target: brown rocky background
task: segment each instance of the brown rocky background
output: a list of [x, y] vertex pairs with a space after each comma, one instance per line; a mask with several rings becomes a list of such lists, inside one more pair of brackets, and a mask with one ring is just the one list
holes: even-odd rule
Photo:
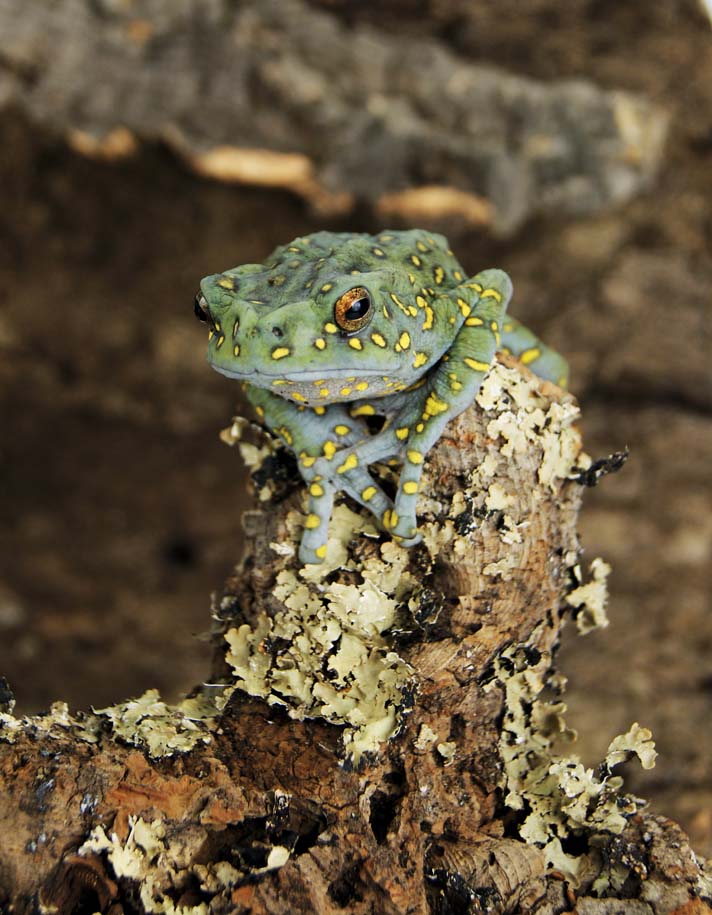
[[[42, 77], [63, 54], [51, 40], [32, 40], [32, 17], [7, 0], [0, 7], [0, 670], [14, 687], [20, 711], [37, 712], [59, 697], [79, 707], [100, 706], [158, 686], [169, 698], [200, 681], [210, 667], [202, 634], [209, 626], [209, 591], [220, 586], [240, 552], [240, 511], [247, 497], [239, 457], [216, 438], [233, 411], [238, 392], [203, 364], [204, 337], [192, 319], [192, 297], [199, 277], [234, 263], [261, 259], [274, 245], [318, 228], [376, 230], [385, 220], [365, 191], [338, 212], [339, 174], [327, 178], [329, 211], [311, 187], [233, 186], [196, 175], [183, 141], [137, 118], [135, 149], [126, 136], [91, 158], [90, 127], [110, 127], [68, 90], [66, 69], [47, 82]], [[672, 119], [658, 175], [628, 200], [595, 199], [578, 215], [564, 198], [545, 208], [534, 195], [517, 218], [441, 221], [463, 263], [472, 271], [495, 262], [510, 271], [517, 287], [515, 313], [569, 357], [573, 388], [583, 407], [585, 446], [594, 458], [628, 445], [632, 456], [624, 470], [587, 495], [581, 527], [588, 558], [601, 555], [613, 565], [609, 630], [565, 643], [558, 665], [569, 678], [570, 723], [578, 729], [583, 760], [596, 763], [612, 737], [636, 719], [653, 730], [661, 756], [652, 773], [631, 769], [630, 787], [684, 826], [698, 851], [712, 853], [712, 618], [709, 612], [712, 559], [712, 343], [709, 322], [712, 261], [712, 23], [693, 0], [652, 4], [534, 0], [523, 11], [519, 3], [315, 3], [304, 8], [351, 32], [371, 25], [407, 59], [409, 49], [434, 40], [463, 64], [492, 65], [546, 85], [574, 77], [605, 90], [634, 91]], [[160, 5], [104, 2], [88, 6], [148, 55], [163, 26]], [[184, 25], [186, 36], [217, 28], [229, 4], [204, 3]], [[256, 125], [238, 120], [226, 136], [233, 144], [260, 135]], [[301, 123], [294, 147], [308, 153], [322, 142]], [[183, 136], [198, 150], [199, 100]], [[89, 96], [100, 110], [105, 84], [96, 81]], [[341, 152], [359, 160], [357, 140]], [[210, 41], [200, 54], [210, 74]], [[412, 67], [426, 87], [428, 67]]]

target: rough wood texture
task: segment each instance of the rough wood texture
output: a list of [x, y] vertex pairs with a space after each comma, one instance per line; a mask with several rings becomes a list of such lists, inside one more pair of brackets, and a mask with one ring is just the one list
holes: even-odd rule
[[153, 696], [74, 718], [59, 706], [42, 718], [15, 720], [7, 689], [0, 724], [0, 902], [11, 912], [56, 911], [223, 913], [483, 913], [526, 912], [606, 915], [621, 908], [645, 915], [706, 912], [711, 887], [678, 826], [643, 812], [641, 803], [623, 793], [609, 769], [636, 754], [649, 765], [652, 751], [642, 728], [616, 740], [596, 774], [557, 753], [553, 740], [566, 736], [561, 704], [541, 697], [545, 686], [555, 695], [564, 685], [551, 666], [564, 618], [573, 615], [582, 631], [602, 621], [600, 575], [581, 585], [575, 527], [586, 460], [575, 425], [578, 412], [571, 396], [537, 380], [509, 360], [490, 373], [475, 406], [454, 421], [428, 459], [420, 519], [424, 542], [408, 552], [397, 547], [344, 505], [336, 512], [326, 564], [303, 573], [295, 559], [304, 493], [283, 453], [244, 452], [259, 465], [254, 477], [262, 500], [246, 520], [249, 547], [235, 574], [215, 600], [215, 661], [212, 683], [173, 709]]
[[433, 39], [387, 35], [368, 26], [345, 27], [331, 16], [297, 0], [254, 0], [237, 4], [224, 0], [141, 0], [128, 4], [105, 0], [70, 0], [30, 7], [22, 0], [0, 0], [0, 105], [18, 104], [36, 119], [65, 133], [76, 148], [87, 154], [116, 158], [134, 153], [138, 140], [165, 140], [199, 172], [221, 179], [288, 188], [306, 197], [316, 209], [335, 216], [365, 204], [378, 210], [379, 220], [435, 221], [488, 227], [508, 235], [533, 214], [545, 211], [579, 214], [630, 198], [649, 183], [658, 166], [668, 122], [664, 110], [628, 92], [606, 92], [585, 81], [542, 83], [464, 61]]

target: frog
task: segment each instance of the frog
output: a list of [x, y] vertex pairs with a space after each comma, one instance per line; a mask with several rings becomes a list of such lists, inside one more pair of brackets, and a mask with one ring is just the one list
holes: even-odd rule
[[[278, 247], [261, 263], [247, 263], [203, 278], [194, 303], [195, 314], [208, 328], [208, 363], [223, 376], [241, 381], [259, 419], [294, 454], [309, 497], [298, 556], [302, 565], [323, 563], [327, 553], [328, 529], [336, 496], [344, 493], [372, 514], [378, 526], [404, 548], [418, 544], [417, 504], [425, 458], [441, 436], [448, 422], [471, 405], [498, 352], [511, 353], [538, 375], [565, 388], [568, 374], [567, 361], [506, 312], [513, 292], [510, 276], [500, 268], [487, 268], [469, 277], [443, 235], [419, 229], [367, 233], [319, 231]], [[396, 494], [389, 495], [374, 465], [400, 468]]]

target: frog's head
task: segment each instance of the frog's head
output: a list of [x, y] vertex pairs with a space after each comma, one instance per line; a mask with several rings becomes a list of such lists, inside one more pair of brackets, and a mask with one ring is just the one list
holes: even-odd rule
[[[374, 248], [372, 236], [339, 236], [320, 232], [310, 249], [301, 238], [287, 248], [278, 249], [264, 265], [247, 265], [203, 279], [195, 305], [196, 315], [209, 325], [208, 360], [216, 370], [303, 403], [319, 404], [377, 396], [401, 390], [416, 381], [440, 356], [443, 348], [423, 330], [433, 326], [433, 311], [420, 294], [416, 296], [405, 269], [378, 254], [365, 257], [363, 249]], [[323, 236], [332, 243], [328, 252], [317, 244]], [[335, 249], [334, 238], [346, 240]]]

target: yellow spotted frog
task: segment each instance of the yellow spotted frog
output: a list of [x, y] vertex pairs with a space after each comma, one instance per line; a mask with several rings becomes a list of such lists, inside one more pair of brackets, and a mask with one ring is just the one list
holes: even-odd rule
[[[565, 386], [567, 369], [565, 361], [514, 319], [505, 316], [512, 289], [510, 278], [500, 269], [488, 269], [468, 278], [443, 236], [419, 230], [366, 234], [321, 232], [301, 237], [275, 250], [262, 264], [245, 264], [205, 278], [194, 304], [197, 317], [208, 324], [208, 361], [219, 373], [245, 382], [248, 396], [261, 420], [293, 450], [308, 488], [309, 505], [299, 555], [302, 563], [320, 563], [326, 555], [328, 526], [336, 493], [344, 492], [373, 512], [380, 525], [405, 547], [417, 542], [416, 506], [424, 458], [443, 432], [446, 423], [471, 404], [497, 350], [512, 352], [539, 374]], [[397, 494], [391, 500], [370, 470], [372, 463], [395, 460], [402, 463]]]

